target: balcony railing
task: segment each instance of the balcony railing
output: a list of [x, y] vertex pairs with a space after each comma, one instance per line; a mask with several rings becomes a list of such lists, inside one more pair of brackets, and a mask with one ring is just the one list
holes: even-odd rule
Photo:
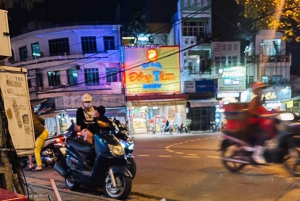
[[261, 55], [260, 57], [258, 56], [248, 56], [246, 62], [249, 63], [253, 63], [257, 62], [257, 59], [260, 59], [260, 62], [263, 63], [281, 62], [290, 62], [290, 55], [272, 55], [274, 56], [266, 55]]
[[119, 55], [119, 51], [117, 50], [107, 50], [109, 51], [93, 53], [85, 54], [84, 54], [80, 52], [72, 52], [54, 56], [50, 54], [41, 54], [41, 56], [40, 57], [32, 56], [29, 57], [24, 60], [20, 60], [8, 59], [6, 62], [7, 65], [11, 65], [20, 67], [23, 66], [32, 65], [40, 63], [50, 62], [66, 60], [71, 60], [88, 59], [92, 59], [96, 58], [99, 59], [103, 59], [116, 58], [116, 59], [120, 58]]

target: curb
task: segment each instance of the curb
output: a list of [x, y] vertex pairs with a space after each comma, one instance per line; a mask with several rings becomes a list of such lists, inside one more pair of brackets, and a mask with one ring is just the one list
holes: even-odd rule
[[[101, 196], [102, 195], [94, 195], [83, 193], [78, 192], [74, 191], [73, 191], [62, 189], [57, 190], [61, 193], [63, 193], [61, 192], [74, 195], [78, 195], [79, 196], [92, 198], [100, 200], [115, 201], [115, 199], [113, 199]], [[40, 188], [49, 190], [54, 193], [54, 191], [52, 187], [44, 186], [36, 185], [38, 184], [27, 183], [29, 187], [30, 186], [34, 186]]]

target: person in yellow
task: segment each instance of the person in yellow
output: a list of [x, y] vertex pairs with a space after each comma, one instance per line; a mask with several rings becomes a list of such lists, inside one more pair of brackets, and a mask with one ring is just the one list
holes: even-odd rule
[[29, 164], [28, 169], [34, 171], [41, 171], [42, 169], [42, 162], [40, 153], [45, 140], [48, 138], [49, 134], [47, 130], [44, 126], [45, 124], [45, 120], [37, 115], [33, 113], [32, 112], [32, 116], [34, 128], [35, 137], [36, 141], [35, 142], [35, 146], [34, 150], [37, 167], [34, 166], [33, 162], [33, 158], [32, 156], [28, 156], [29, 160]]

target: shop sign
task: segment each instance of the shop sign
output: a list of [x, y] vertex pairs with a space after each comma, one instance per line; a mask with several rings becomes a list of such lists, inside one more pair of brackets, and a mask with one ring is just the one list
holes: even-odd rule
[[214, 92], [215, 90], [214, 84], [213, 80], [205, 80], [201, 81], [189, 81], [185, 82], [185, 93], [193, 93], [210, 92]]
[[292, 108], [293, 106], [293, 100], [289, 101], [286, 103], [286, 108]]
[[35, 70], [28, 70], [27, 72], [27, 76], [28, 78], [32, 78], [36, 77], [36, 73]]
[[241, 67], [231, 67], [225, 68], [221, 70], [220, 76], [218, 80], [218, 91], [238, 91], [245, 90], [246, 88], [246, 68], [243, 66], [239, 66]]
[[196, 85], [195, 81], [186, 81], [185, 84], [185, 91], [184, 89], [185, 93], [195, 93], [196, 91]]
[[224, 98], [238, 98], [240, 97], [240, 93], [238, 92], [217, 92], [216, 97], [217, 100], [222, 100]]
[[124, 48], [124, 61], [125, 79], [126, 95], [130, 96], [146, 94], [161, 94], [180, 93], [180, 70], [179, 54], [175, 54], [179, 51], [179, 47], [172, 47], [146, 48]]
[[[286, 89], [272, 90], [268, 89], [264, 90], [262, 95], [262, 99], [265, 99], [265, 101], [281, 101], [281, 102], [290, 100], [291, 98], [292, 93], [291, 92], [291, 88], [284, 88]], [[242, 94], [243, 98], [241, 98], [241, 102], [246, 102], [252, 100], [256, 95], [251, 92], [249, 93], [248, 94], [246, 90], [245, 92], [242, 92]], [[247, 100], [245, 96], [247, 93], [248, 95]]]

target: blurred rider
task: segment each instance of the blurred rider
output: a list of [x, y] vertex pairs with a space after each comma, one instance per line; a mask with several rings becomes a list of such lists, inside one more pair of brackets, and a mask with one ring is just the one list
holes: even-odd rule
[[263, 107], [263, 103], [262, 98], [263, 91], [267, 86], [265, 83], [261, 82], [256, 82], [252, 84], [251, 88], [252, 92], [256, 95], [251, 101], [248, 105], [248, 110], [251, 116], [250, 119], [250, 124], [257, 124], [263, 131], [263, 133], [258, 133], [261, 135], [257, 136], [257, 140], [254, 152], [252, 156], [254, 161], [260, 164], [265, 164], [266, 162], [263, 156], [264, 150], [263, 144], [267, 139], [271, 139], [273, 137], [277, 134], [277, 130], [275, 126], [275, 124], [273, 120], [266, 117], [274, 116], [274, 112], [271, 112], [267, 110]]

